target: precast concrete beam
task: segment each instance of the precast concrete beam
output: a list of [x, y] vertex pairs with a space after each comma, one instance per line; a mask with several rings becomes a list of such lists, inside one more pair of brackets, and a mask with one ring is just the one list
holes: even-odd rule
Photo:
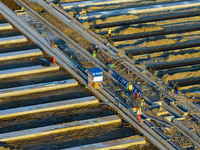
[[70, 3], [61, 3], [60, 6], [62, 9], [70, 9], [74, 8], [72, 9], [79, 7], [94, 6], [102, 5], [115, 4], [123, 3], [128, 2], [133, 2], [133, 0], [97, 0], [91, 1], [91, 0], [89, 1], [81, 1]]
[[0, 38], [0, 45], [8, 44], [19, 43], [23, 42], [27, 42], [28, 40], [25, 36], [21, 35], [17, 36], [13, 36], [9, 37]]
[[7, 97], [11, 97], [24, 95], [34, 93], [44, 92], [48, 91], [61, 89], [71, 87], [79, 85], [77, 84], [79, 83], [75, 80], [73, 79], [69, 79], [67, 80], [57, 81], [44, 83], [31, 85], [24, 86], [12, 88], [5, 89], [1, 89], [0, 92], [0, 98]]
[[163, 104], [162, 104], [165, 109], [171, 113], [172, 113], [173, 116], [174, 114], [175, 118], [182, 118], [182, 115], [170, 106], [163, 101]]
[[94, 96], [90, 96], [90, 97], [79, 98], [67, 100], [56, 102], [41, 104], [29, 106], [16, 108], [3, 110], [0, 111], [0, 119], [6, 118], [15, 117], [23, 115], [31, 114], [36, 113], [46, 112], [49, 111], [53, 111], [61, 109], [67, 109], [79, 106], [85, 106], [94, 104], [98, 104], [100, 102]]
[[12, 60], [21, 58], [30, 57], [38, 56], [42, 55], [42, 51], [39, 49], [32, 49], [30, 50], [19, 51], [15, 52], [3, 53], [0, 54], [0, 61]]
[[12, 25], [8, 23], [2, 23], [4, 24], [0, 24], [0, 31], [4, 30], [8, 30], [13, 29]]
[[38, 65], [36, 66], [26, 67], [14, 69], [12, 69], [0, 71], [0, 79], [15, 77], [25, 75], [40, 73], [52, 71], [59, 70], [59, 66], [50, 66], [46, 67], [44, 66]]
[[173, 108], [182, 115], [184, 115], [186, 117], [189, 113], [189, 111], [185, 109], [186, 110], [181, 109], [179, 105], [180, 104], [176, 105], [175, 106], [174, 102], [170, 102], [170, 106]]
[[187, 135], [192, 141], [192, 143], [193, 141], [195, 145], [199, 147], [197, 148], [200, 148], [200, 137], [196, 135], [187, 128], [181, 123], [177, 120], [176, 119], [172, 119], [174, 120], [172, 121], [174, 125], [175, 125]]
[[140, 7], [124, 9], [119, 10], [107, 11], [103, 11], [95, 13], [87, 13], [87, 15], [86, 16], [82, 16], [78, 15], [76, 17], [81, 20], [86, 20], [86, 19], [90, 20], [93, 19], [97, 19], [102, 18], [115, 16], [122, 15], [138, 14], [143, 13], [147, 13], [161, 11], [165, 11], [175, 9], [180, 9], [194, 7], [200, 6], [200, 0], [196, 0], [194, 1], [180, 2], [167, 4], [159, 5], [150, 6]]
[[141, 145], [146, 144], [146, 143], [145, 139], [140, 137], [136, 138], [135, 136], [131, 136], [131, 137], [120, 139], [104, 142], [91, 144], [78, 147], [69, 148], [63, 149], [61, 150], [89, 150], [93, 149], [100, 150], [106, 150], [121, 149], [125, 149], [129, 147], [130, 146], [137, 145]]
[[76, 121], [68, 123], [64, 123], [56, 125], [49, 126], [36, 128], [12, 132], [1, 134], [0, 135], [0, 142], [5, 142], [17, 140], [20, 140], [28, 138], [35, 138], [39, 136], [47, 136], [51, 134], [56, 134], [70, 131], [83, 129], [86, 128], [95, 127], [99, 126], [112, 124], [121, 122], [121, 119], [116, 115], [110, 115], [112, 116], [101, 117], [93, 119], [78, 121]]

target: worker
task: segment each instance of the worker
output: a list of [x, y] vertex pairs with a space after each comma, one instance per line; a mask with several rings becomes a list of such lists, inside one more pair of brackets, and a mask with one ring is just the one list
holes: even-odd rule
[[141, 105], [142, 111], [144, 111], [145, 103], [144, 99], [142, 97], [141, 101]]
[[51, 56], [51, 62], [53, 66], [56, 66], [56, 61], [55, 57]]
[[87, 10], [82, 10], [80, 13], [81, 17], [83, 17], [87, 15]]
[[140, 107], [137, 112], [138, 121], [140, 122], [142, 112]]
[[193, 95], [191, 98], [192, 103], [193, 102], [195, 102], [195, 97]]
[[130, 95], [132, 91], [133, 89], [133, 87], [130, 81], [129, 84], [128, 88]]
[[121, 53], [118, 53], [118, 56], [121, 57]]
[[51, 42], [51, 48], [55, 47], [54, 46], [54, 42], [52, 40]]
[[108, 32], [108, 36], [110, 39], [111, 35], [111, 31], [112, 32], [111, 28], [109, 28]]
[[107, 60], [107, 65], [110, 64], [110, 57], [108, 57]]
[[96, 54], [94, 50], [93, 53], [93, 57], [96, 57]]

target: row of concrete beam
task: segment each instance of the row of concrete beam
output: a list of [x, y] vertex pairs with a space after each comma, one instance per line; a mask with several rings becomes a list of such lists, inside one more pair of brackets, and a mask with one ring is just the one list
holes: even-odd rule
[[[60, 124], [30, 129], [11, 132], [0, 134], [0, 142], [7, 142], [13, 140], [17, 140], [46, 135], [54, 133], [60, 133], [69, 131], [82, 129], [90, 127], [95, 127], [103, 125], [108, 125], [121, 122], [121, 119], [115, 115], [111, 115], [113, 116], [108, 116], [91, 119]], [[89, 96], [91, 97], [86, 97], [49, 103], [15, 108], [3, 110], [0, 111], [0, 118], [3, 119], [10, 118], [14, 118], [19, 116], [28, 115], [50, 111], [65, 109], [70, 109], [79, 106], [85, 106], [97, 104], [100, 102], [93, 96]], [[0, 97], [3, 101], [5, 97], [12, 97], [30, 94], [40, 92], [46, 92], [51, 90], [55, 90], [77, 86], [78, 82], [72, 78], [67, 80], [57, 81], [17, 87], [4, 89], [0, 89]], [[87, 145], [77, 148], [71, 148], [74, 149], [87, 149], [95, 146], [96, 149], [111, 149], [116, 148], [120, 149], [125, 148], [129, 146], [147, 143], [143, 137], [137, 138], [133, 136], [128, 138], [120, 139], [117, 140]], [[0, 71], [0, 79], [2, 79], [20, 76], [32, 74], [36, 73], [40, 73], [54, 71], [59, 70], [60, 67], [58, 65], [54, 66], [50, 66], [46, 67], [38, 65], [39, 66], [22, 67], [24, 68], [12, 69], [4, 70]], [[42, 55], [42, 50], [35, 48], [37, 49], [29, 49], [16, 52], [0, 53], [0, 61], [4, 61], [11, 60], [20, 59], [28, 57], [33, 57]], [[19, 43], [28, 41], [24, 35], [18, 36], [2, 38], [0, 40], [0, 45], [15, 43]], [[12, 29], [9, 24], [5, 24], [4, 23], [4, 27], [7, 25], [7, 27], [2, 30]]]

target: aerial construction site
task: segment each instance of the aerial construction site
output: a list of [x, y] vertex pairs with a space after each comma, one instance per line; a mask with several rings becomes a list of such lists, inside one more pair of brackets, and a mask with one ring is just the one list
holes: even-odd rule
[[0, 0], [0, 149], [6, 150], [100, 150], [200, 150], [200, 36], [200, 0]]

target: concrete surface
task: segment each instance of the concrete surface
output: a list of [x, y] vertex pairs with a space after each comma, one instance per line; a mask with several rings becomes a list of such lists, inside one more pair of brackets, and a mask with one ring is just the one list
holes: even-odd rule
[[28, 138], [35, 138], [38, 136], [46, 136], [50, 134], [54, 134], [62, 132], [64, 132], [81, 129], [103, 125], [106, 125], [116, 123], [120, 123], [121, 121], [121, 120], [117, 115], [113, 115], [111, 116], [101, 117], [93, 119], [78, 121], [76, 121], [68, 123], [64, 123], [56, 125], [49, 126], [37, 128], [30, 129], [19, 131], [12, 132], [1, 134], [0, 135], [0, 141], [3, 142], [14, 140], [18, 140]]
[[12, 88], [5, 89], [1, 89], [0, 92], [0, 97], [5, 97], [24, 95], [32, 93], [43, 92], [47, 91], [60, 89], [70, 87], [77, 86], [78, 84], [78, 82], [77, 81], [73, 79], [68, 79], [70, 80], [66, 80], [50, 82], [38, 84], [24, 86]]
[[92, 104], [96, 104], [99, 103], [98, 99], [97, 99], [93, 96], [89, 96], [91, 97], [78, 98], [69, 100], [65, 100], [57, 102], [48, 103], [35, 105], [22, 107], [10, 109], [2, 110], [0, 112], [0, 119], [12, 117], [17, 117], [19, 115], [25, 115], [35, 113], [39, 113], [47, 111], [51, 111], [55, 110], [64, 109], [70, 108], [78, 106], [83, 106]]
[[22, 58], [29, 57], [38, 56], [42, 55], [42, 51], [39, 49], [32, 49], [30, 50], [19, 51], [15, 52], [3, 53], [0, 54], [0, 61], [11, 60]]
[[142, 144], [146, 144], [146, 143], [145, 139], [140, 137], [141, 138], [136, 138], [134, 136], [130, 137], [121, 139], [114, 140], [100, 143], [96, 143], [82, 146], [78, 147], [62, 149], [63, 150], [95, 150], [93, 149], [99, 150], [103, 150], [124, 149], [130, 146]]
[[14, 69], [4, 70], [0, 71], [0, 79], [14, 77], [25, 75], [40, 73], [45, 72], [59, 70], [59, 66], [50, 66], [46, 67], [44, 66], [38, 65], [36, 66], [26, 67]]
[[22, 35], [18, 35], [20, 36], [14, 36], [8, 37], [0, 38], [0, 45], [9, 44], [17, 43], [26, 42], [28, 41], [26, 37]]

